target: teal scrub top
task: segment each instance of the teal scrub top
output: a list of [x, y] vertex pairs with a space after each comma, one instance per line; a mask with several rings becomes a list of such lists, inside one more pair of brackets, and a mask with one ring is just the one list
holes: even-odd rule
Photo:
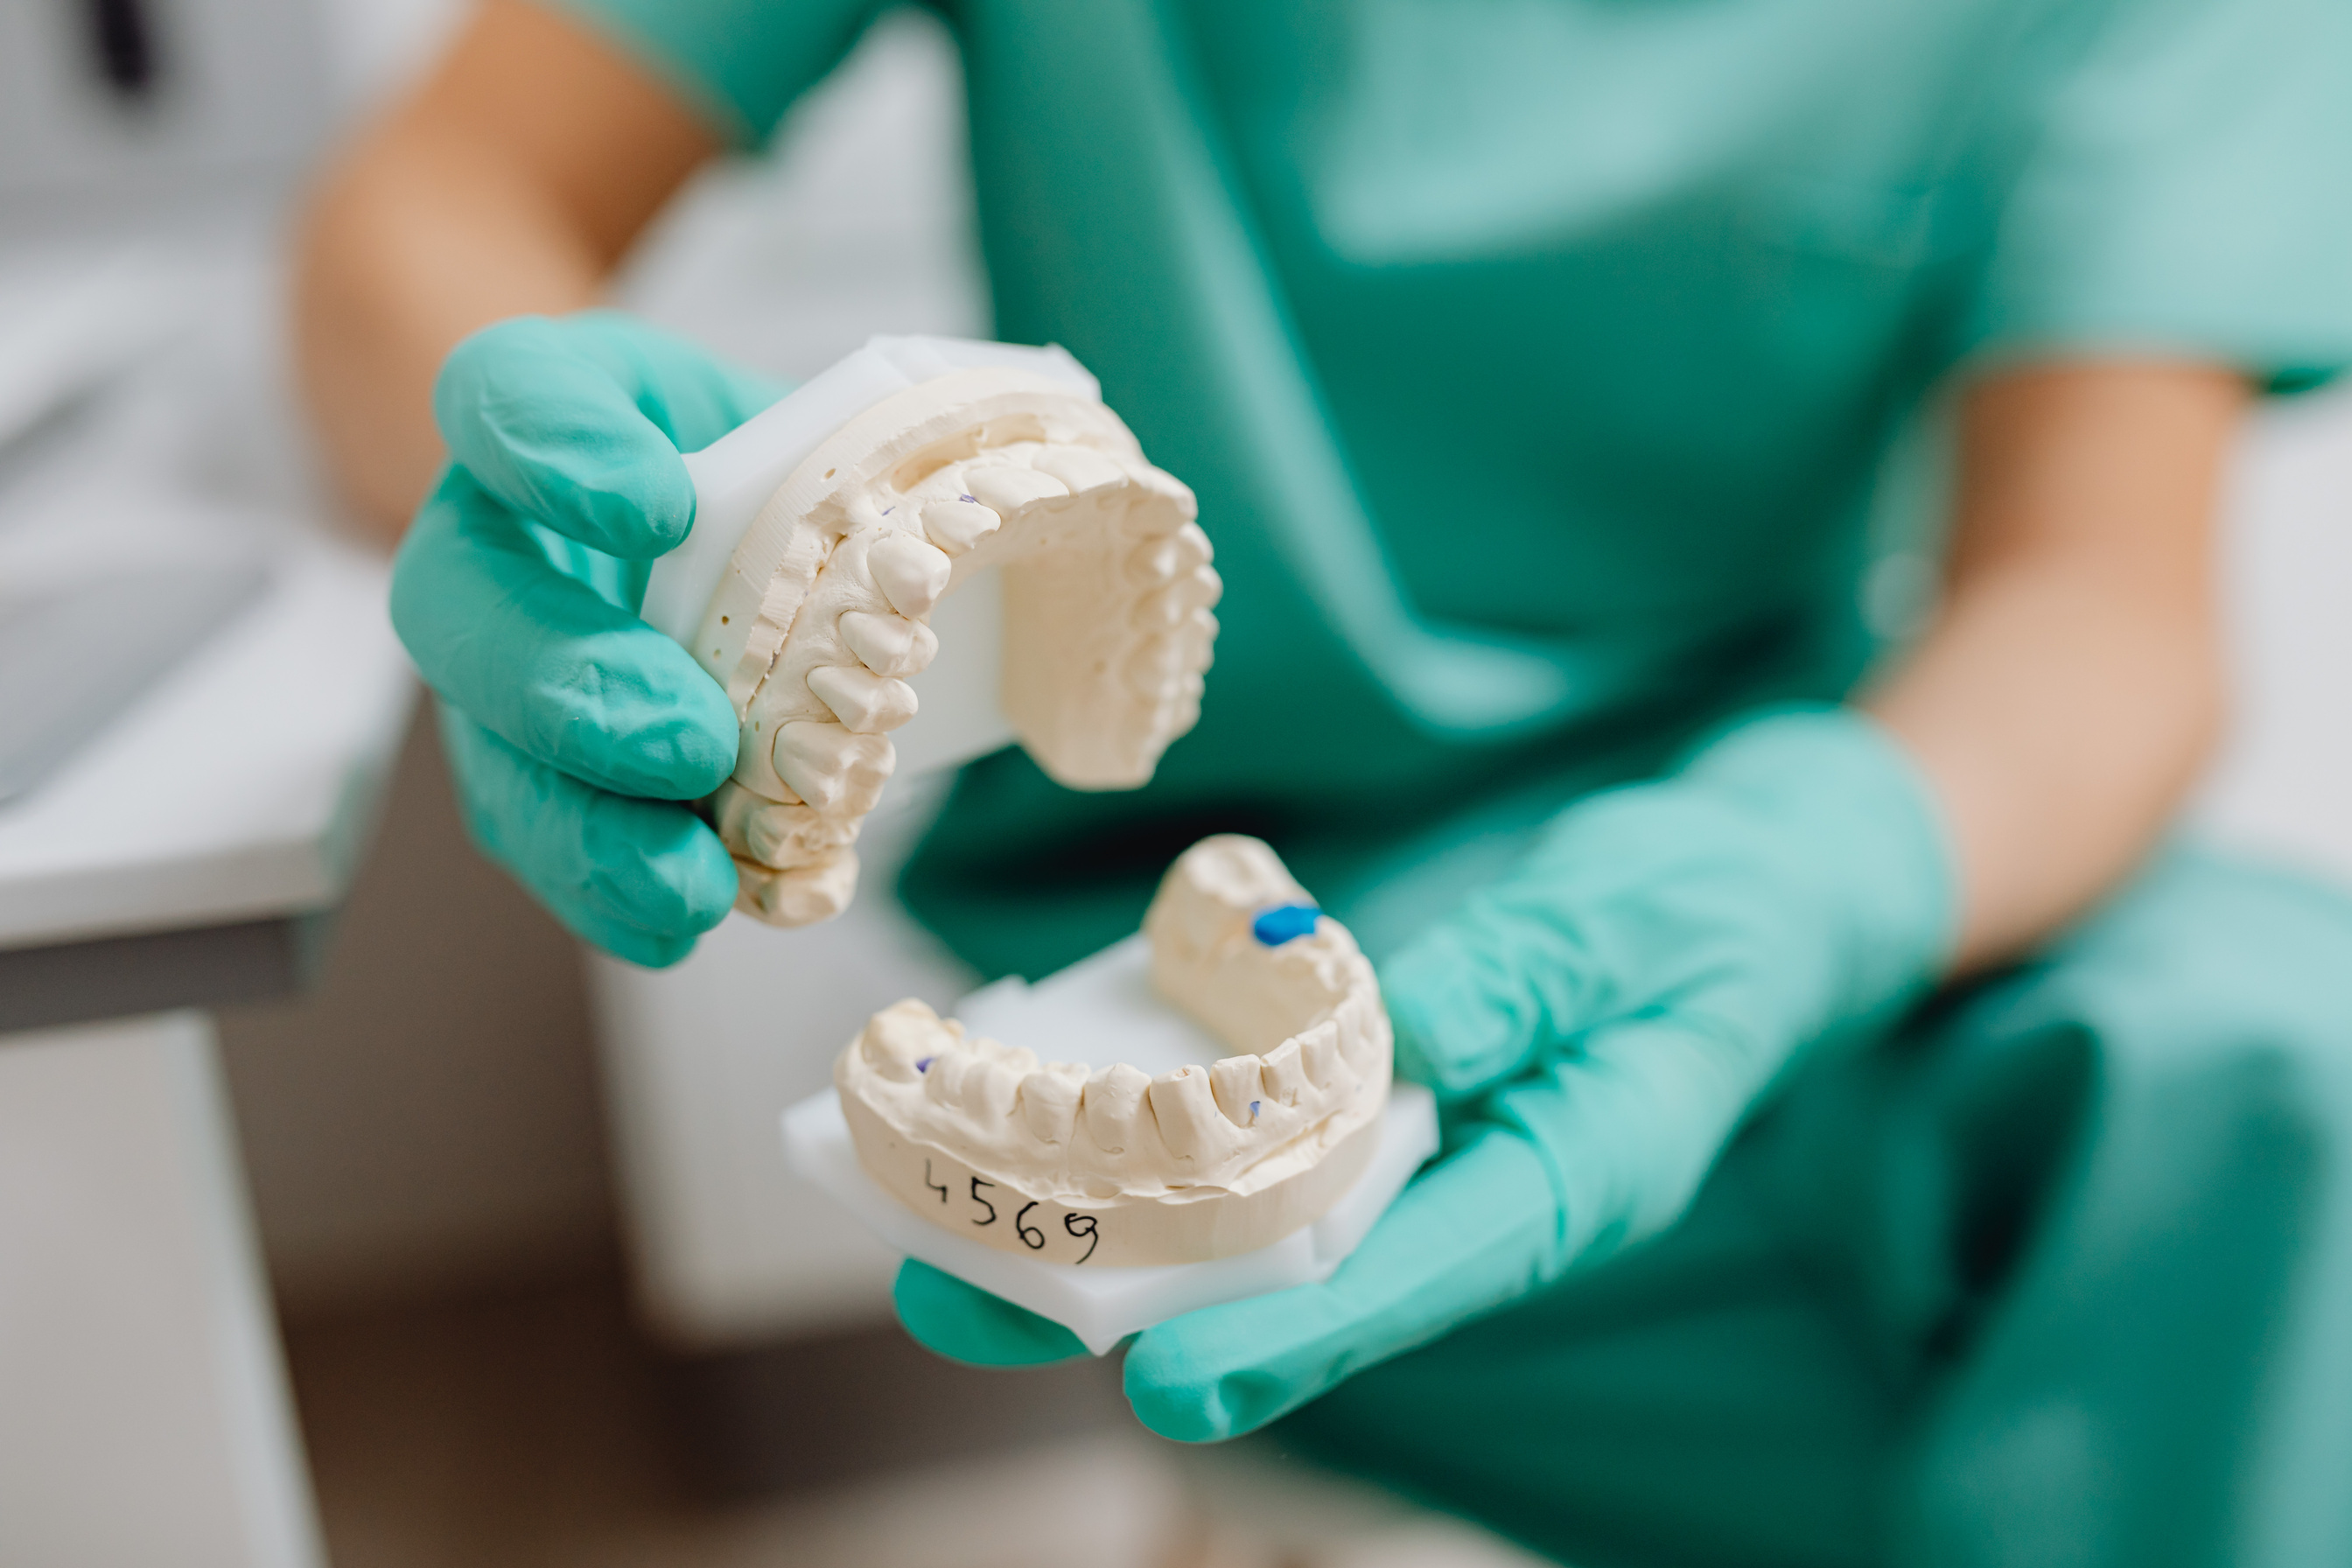
[[[1234, 827], [1270, 837], [1377, 954], [1437, 910], [1446, 886], [1384, 898], [1423, 863], [1485, 874], [1475, 847], [1591, 786], [1652, 769], [1696, 728], [1749, 701], [1846, 691], [1875, 652], [1858, 608], [1875, 488], [1892, 446], [1956, 366], [2080, 355], [2158, 354], [2221, 361], [2282, 389], [2317, 383], [2352, 360], [2352, 8], [2337, 0], [957, 0], [941, 7], [964, 57], [982, 248], [1000, 338], [1065, 343], [1092, 368], [1153, 459], [1193, 486], [1227, 585], [1202, 719], [1141, 793], [1088, 797], [1060, 790], [1012, 752], [971, 768], [904, 888], [913, 907], [984, 970], [1041, 973], [1132, 928], [1155, 875], [1194, 836]], [[761, 141], [872, 20], [872, 0], [564, 0], [665, 77], [739, 145]]]

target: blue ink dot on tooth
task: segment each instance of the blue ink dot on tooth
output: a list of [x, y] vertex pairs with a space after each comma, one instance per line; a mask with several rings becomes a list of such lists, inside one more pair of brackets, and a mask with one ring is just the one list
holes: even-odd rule
[[1251, 1116], [1254, 1120], [1257, 1117], [1262, 1101], [1255, 1100], [1250, 1102], [1249, 1109]]
[[1316, 906], [1309, 904], [1293, 904], [1276, 907], [1258, 915], [1252, 924], [1253, 934], [1262, 944], [1271, 947], [1279, 946], [1296, 938], [1313, 933], [1319, 912]]
[[919, 1060], [915, 1064], [919, 1072], [927, 1072], [929, 1068], [936, 1058], [932, 1057], [927, 1057]]
[[976, 504], [976, 497], [969, 494], [963, 494], [957, 497], [960, 501]]

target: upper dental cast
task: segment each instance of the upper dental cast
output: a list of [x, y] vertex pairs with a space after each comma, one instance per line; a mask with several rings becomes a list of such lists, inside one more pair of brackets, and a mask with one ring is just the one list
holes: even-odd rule
[[1005, 609], [1000, 704], [1017, 738], [1052, 778], [1078, 789], [1133, 788], [1148, 781], [1164, 748], [1196, 722], [1221, 588], [1190, 489], [1145, 460], [1136, 438], [1105, 405], [1027, 370], [954, 370], [890, 396], [851, 419], [799, 464], [752, 522], [732, 555], [689, 647], [725, 688], [742, 724], [737, 770], [712, 802], [716, 826], [739, 867], [738, 908], [774, 925], [802, 925], [831, 917], [850, 902], [858, 866], [852, 844], [897, 763], [888, 732], [915, 716], [917, 695], [906, 682], [940, 651], [928, 620], [936, 604], [984, 569], [1001, 566]]
[[1028, 1048], [966, 1036], [961, 1025], [910, 1000], [880, 1012], [837, 1060], [834, 1078], [862, 1165], [917, 1214], [993, 1247], [1052, 1262], [1106, 1266], [1191, 1263], [1256, 1250], [1319, 1218], [1360, 1177], [1376, 1149], [1391, 1078], [1391, 1032], [1371, 969], [1343, 926], [1318, 910], [1265, 844], [1223, 835], [1194, 845], [1169, 870], [1144, 921], [1155, 988], [1216, 1034], [1236, 1055], [1150, 1078], [1133, 1067], [1044, 1063]]

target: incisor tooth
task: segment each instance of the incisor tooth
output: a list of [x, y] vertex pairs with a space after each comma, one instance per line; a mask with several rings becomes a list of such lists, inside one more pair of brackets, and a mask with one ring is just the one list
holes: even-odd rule
[[1286, 1105], [1296, 1103], [1300, 1094], [1308, 1085], [1300, 1059], [1300, 1044], [1296, 1037], [1284, 1041], [1262, 1058], [1262, 1079], [1267, 1098]]
[[1261, 1075], [1261, 1059], [1253, 1054], [1223, 1058], [1209, 1067], [1209, 1075], [1213, 1096], [1220, 1110], [1237, 1126], [1247, 1128], [1255, 1121], [1259, 1102], [1266, 1096]]
[[919, 620], [928, 616], [950, 584], [953, 564], [943, 552], [907, 532], [894, 532], [873, 546], [866, 559], [875, 581], [893, 607], [904, 616]]
[[1229, 1129], [1219, 1126], [1223, 1119], [1215, 1104], [1207, 1070], [1198, 1066], [1185, 1066], [1152, 1080], [1148, 1093], [1160, 1132], [1170, 1152], [1181, 1160], [1195, 1162], [1220, 1153], [1232, 1136]]
[[779, 726], [772, 757], [778, 774], [807, 805], [828, 816], [862, 816], [872, 810], [895, 766], [895, 750], [886, 736], [853, 732], [840, 723], [800, 720]]
[[924, 531], [933, 544], [951, 554], [961, 554], [995, 532], [1001, 527], [1000, 514], [975, 500], [958, 499], [928, 503], [920, 513]]
[[1034, 502], [1069, 494], [1069, 487], [1049, 474], [1008, 465], [997, 464], [968, 469], [964, 481], [967, 491], [979, 502], [1003, 516]]
[[937, 636], [928, 625], [896, 615], [880, 615], [853, 610], [841, 616], [838, 626], [843, 642], [867, 668], [881, 676], [901, 678], [920, 673], [934, 658], [939, 646]]
[[911, 687], [902, 681], [878, 675], [862, 666], [822, 666], [809, 671], [806, 680], [811, 690], [851, 731], [864, 734], [883, 733], [902, 726], [915, 716], [919, 700]]

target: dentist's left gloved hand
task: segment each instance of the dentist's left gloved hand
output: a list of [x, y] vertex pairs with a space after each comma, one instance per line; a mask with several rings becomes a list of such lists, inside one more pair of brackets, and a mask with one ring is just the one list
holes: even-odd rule
[[[1365, 1368], [1431, 1341], [1674, 1223], [1748, 1111], [1797, 1055], [1828, 1039], [1869, 1037], [1941, 973], [1956, 926], [1954, 876], [1937, 809], [1909, 757], [1871, 721], [1843, 709], [1769, 712], [1731, 730], [1671, 777], [1593, 796], [1563, 813], [1516, 873], [1435, 926], [1382, 969], [1402, 1072], [1433, 1085], [1452, 1107], [1447, 1153], [1421, 1175], [1329, 1280], [1185, 1315], [1141, 1333], [1126, 1359], [1125, 1385], [1138, 1416], [1163, 1436], [1195, 1441], [1238, 1436], [1290, 1411]], [[896, 1292], [901, 1319], [919, 1340], [957, 1359], [1005, 1365], [1056, 1360], [1080, 1350], [1067, 1331], [910, 1260]]]
[[478, 331], [454, 349], [436, 382], [433, 405], [451, 462], [415, 520], [394, 565], [393, 623], [425, 679], [443, 700], [443, 734], [468, 828], [478, 843], [576, 933], [621, 956], [649, 966], [675, 963], [732, 906], [737, 874], [717, 835], [685, 805], [712, 792], [735, 766], [738, 723], [724, 691], [684, 649], [637, 618], [650, 561], [683, 542], [694, 520], [694, 490], [679, 455], [707, 445], [776, 399], [779, 389], [625, 315], [595, 311], [558, 319], [520, 317]]

